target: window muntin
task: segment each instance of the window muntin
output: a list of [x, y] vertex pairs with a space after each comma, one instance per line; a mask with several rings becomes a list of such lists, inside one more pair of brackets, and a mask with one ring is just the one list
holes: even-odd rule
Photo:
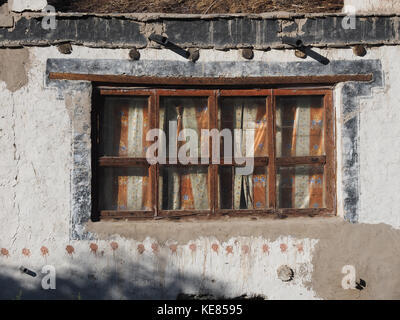
[[[235, 175], [238, 163], [224, 163], [224, 138], [220, 139], [221, 163], [215, 164], [210, 161], [207, 165], [201, 164], [178, 164], [167, 154], [167, 164], [150, 165], [143, 156], [144, 152], [134, 152], [121, 155], [114, 152], [105, 152], [105, 150], [116, 150], [110, 147], [111, 143], [104, 147], [100, 138], [97, 148], [96, 163], [101, 167], [141, 167], [147, 169], [150, 194], [150, 211], [147, 203], [129, 207], [124, 211], [114, 206], [104, 206], [104, 201], [97, 201], [97, 210], [103, 217], [143, 217], [184, 215], [259, 214], [277, 213], [314, 214], [335, 213], [335, 196], [334, 149], [332, 99], [331, 91], [323, 89], [203, 90], [132, 89], [120, 90], [102, 90], [106, 95], [97, 110], [100, 119], [104, 116], [105, 107], [122, 108], [130, 98], [130, 108], [147, 109], [146, 128], [164, 128], [167, 135], [171, 134], [166, 126], [167, 120], [177, 120], [178, 126], [176, 134], [185, 127], [198, 131], [202, 129], [231, 129], [249, 127], [254, 128], [255, 133], [254, 156], [254, 172], [246, 176]], [[110, 128], [103, 129], [101, 120], [98, 131], [101, 137], [110, 132]], [[291, 148], [283, 149], [286, 142], [290, 142]], [[104, 190], [115, 190], [110, 186], [103, 186]], [[294, 181], [291, 186], [287, 181]], [[201, 153], [199, 140], [199, 155]], [[145, 141], [142, 146], [147, 147]]]

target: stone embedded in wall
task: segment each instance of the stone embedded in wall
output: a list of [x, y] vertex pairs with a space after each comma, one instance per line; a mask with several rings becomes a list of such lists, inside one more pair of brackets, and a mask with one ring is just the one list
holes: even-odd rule
[[302, 51], [297, 49], [295, 51], [295, 56], [302, 59], [304, 59], [308, 56]]
[[58, 45], [57, 48], [60, 53], [65, 54], [71, 54], [73, 50], [71, 45], [70, 43], [66, 43], [64, 44]]
[[277, 274], [278, 278], [284, 282], [288, 282], [292, 280], [294, 276], [294, 271], [290, 267], [286, 265], [281, 265], [277, 270]]
[[357, 45], [353, 47], [353, 52], [356, 56], [360, 56], [361, 57], [365, 56], [367, 52], [364, 46], [360, 45]]
[[200, 57], [200, 53], [199, 50], [192, 48], [191, 48], [188, 50], [190, 54], [189, 58], [192, 62], [196, 62]]
[[254, 53], [252, 49], [250, 48], [246, 48], [241, 50], [241, 53], [243, 57], [244, 58], [248, 60], [250, 60], [254, 58]]
[[131, 60], [139, 60], [140, 58], [140, 52], [136, 49], [138, 48], [134, 47], [129, 51], [129, 56]]

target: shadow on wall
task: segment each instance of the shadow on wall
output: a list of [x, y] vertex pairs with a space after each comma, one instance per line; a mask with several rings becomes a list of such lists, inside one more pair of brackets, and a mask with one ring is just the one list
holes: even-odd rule
[[[34, 278], [21, 272], [20, 276], [3, 275], [7, 272], [7, 267], [0, 266], [2, 273], [0, 276], [0, 300], [28, 300], [32, 299], [59, 300], [72, 300], [113, 299], [117, 300], [134, 299], [187, 299], [207, 297], [209, 299], [222, 299], [225, 297], [223, 284], [217, 281], [191, 274], [183, 276], [177, 273], [167, 275], [169, 279], [165, 284], [156, 281], [154, 271], [133, 264], [125, 267], [132, 272], [131, 278], [125, 278], [121, 277], [121, 273], [114, 270], [109, 270], [99, 275], [88, 270], [80, 270], [81, 273], [65, 275], [58, 272], [56, 278], [56, 289], [52, 290], [50, 289], [46, 290], [42, 288], [41, 283], [46, 274], [35, 271], [38, 275]], [[199, 287], [199, 283], [212, 283], [212, 288]]]
[[[41, 271], [44, 264], [39, 267], [29, 267], [27, 263], [23, 266], [37, 273], [35, 278], [19, 270], [20, 265], [0, 265], [0, 299], [12, 300], [27, 299], [64, 299], [68, 300], [109, 299], [181, 299], [200, 298], [206, 296], [211, 299], [226, 297], [230, 286], [218, 280], [210, 278], [201, 274], [183, 274], [174, 268], [167, 268], [165, 258], [160, 255], [156, 260], [150, 256], [141, 256], [140, 263], [128, 262], [118, 258], [115, 253], [112, 258], [99, 255], [95, 257], [92, 253], [90, 258], [82, 259], [84, 257], [72, 257], [67, 261], [59, 260], [59, 266], [54, 265], [56, 272], [56, 290], [42, 289], [42, 279], [49, 279]], [[118, 256], [129, 257], [123, 250]], [[97, 258], [98, 263], [94, 263]]]

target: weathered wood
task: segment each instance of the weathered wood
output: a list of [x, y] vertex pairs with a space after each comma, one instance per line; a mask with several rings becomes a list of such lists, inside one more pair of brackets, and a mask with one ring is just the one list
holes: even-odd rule
[[355, 81], [371, 81], [373, 77], [372, 74], [351, 74], [335, 75], [313, 76], [281, 76], [259, 77], [247, 77], [243, 78], [239, 77], [232, 78], [228, 77], [211, 78], [207, 77], [202, 78], [196, 77], [166, 77], [162, 78], [158, 77], [134, 76], [124, 75], [109, 75], [87, 74], [71, 73], [49, 72], [49, 79], [54, 80], [77, 80], [90, 81], [100, 83], [122, 83], [132, 85], [139, 84], [144, 85], [233, 85], [267, 85], [290, 84], [335, 84], [340, 82]]
[[[151, 185], [152, 203], [153, 211], [113, 211], [107, 210], [99, 211], [102, 218], [107, 219], [143, 219], [166, 218], [179, 218], [196, 217], [196, 219], [216, 219], [226, 215], [235, 216], [256, 216], [263, 217], [270, 216], [281, 218], [288, 216], [329, 216], [335, 214], [336, 206], [336, 192], [335, 188], [336, 180], [334, 121], [334, 115], [331, 89], [319, 88], [283, 89], [208, 90], [176, 89], [100, 89], [100, 95], [149, 95], [150, 128], [159, 128], [159, 120], [160, 96], [203, 96], [208, 98], [209, 118], [208, 129], [218, 128], [217, 118], [220, 96], [266, 96], [267, 124], [267, 131], [268, 157], [253, 157], [255, 166], [268, 166], [268, 208], [264, 209], [245, 210], [223, 209], [218, 209], [218, 166], [241, 166], [241, 162], [247, 162], [251, 159], [234, 159], [232, 164], [224, 163], [223, 156], [220, 164], [211, 164], [211, 156], [205, 165], [209, 166], [209, 200], [210, 210], [162, 210], [159, 206], [159, 186], [160, 164], [150, 165], [145, 158], [117, 157], [104, 156], [97, 158], [97, 165], [101, 167], [149, 167]], [[282, 157], [276, 159], [275, 142], [276, 137], [275, 110], [276, 95], [319, 95], [324, 96], [324, 121], [325, 125], [324, 136], [326, 156]], [[326, 208], [314, 208], [300, 209], [296, 208], [284, 209], [277, 209], [276, 188], [276, 174], [277, 166], [292, 166], [301, 165], [317, 165], [324, 166], [326, 178]], [[227, 79], [218, 78], [206, 83], [207, 85], [214, 84], [226, 84]], [[185, 84], [201, 84], [208, 80], [197, 81], [190, 77]], [[184, 78], [171, 78], [161, 79], [157, 78], [157, 84], [167, 79], [173, 83]], [[368, 81], [370, 75], [357, 75], [357, 81]], [[193, 164], [184, 165], [179, 164], [168, 164], [165, 166], [193, 166]], [[239, 80], [247, 81], [252, 81], [251, 77]], [[335, 80], [347, 81], [340, 77]], [[199, 157], [197, 165], [202, 165]], [[148, 78], [138, 77], [143, 80]], [[212, 150], [210, 145], [210, 156]], [[237, 83], [241, 82], [236, 78]]]
[[291, 166], [305, 164], [303, 165], [318, 164], [322, 165], [326, 163], [326, 156], [303, 156], [301, 157], [281, 157], [276, 159], [276, 164], [280, 166]]

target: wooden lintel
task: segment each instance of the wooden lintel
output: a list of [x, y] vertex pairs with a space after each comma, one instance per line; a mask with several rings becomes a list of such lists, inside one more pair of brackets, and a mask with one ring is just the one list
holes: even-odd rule
[[101, 83], [115, 83], [147, 85], [206, 85], [210, 86], [217, 85], [269, 85], [292, 84], [335, 84], [340, 82], [355, 81], [360, 81], [367, 82], [372, 80], [372, 74], [350, 74], [334, 75], [312, 76], [281, 76], [259, 77], [239, 77], [235, 78], [221, 77], [151, 77], [139, 76], [117, 75], [80, 74], [78, 73], [67, 73], [49, 72], [49, 79], [54, 80], [72, 80], [89, 81]]

